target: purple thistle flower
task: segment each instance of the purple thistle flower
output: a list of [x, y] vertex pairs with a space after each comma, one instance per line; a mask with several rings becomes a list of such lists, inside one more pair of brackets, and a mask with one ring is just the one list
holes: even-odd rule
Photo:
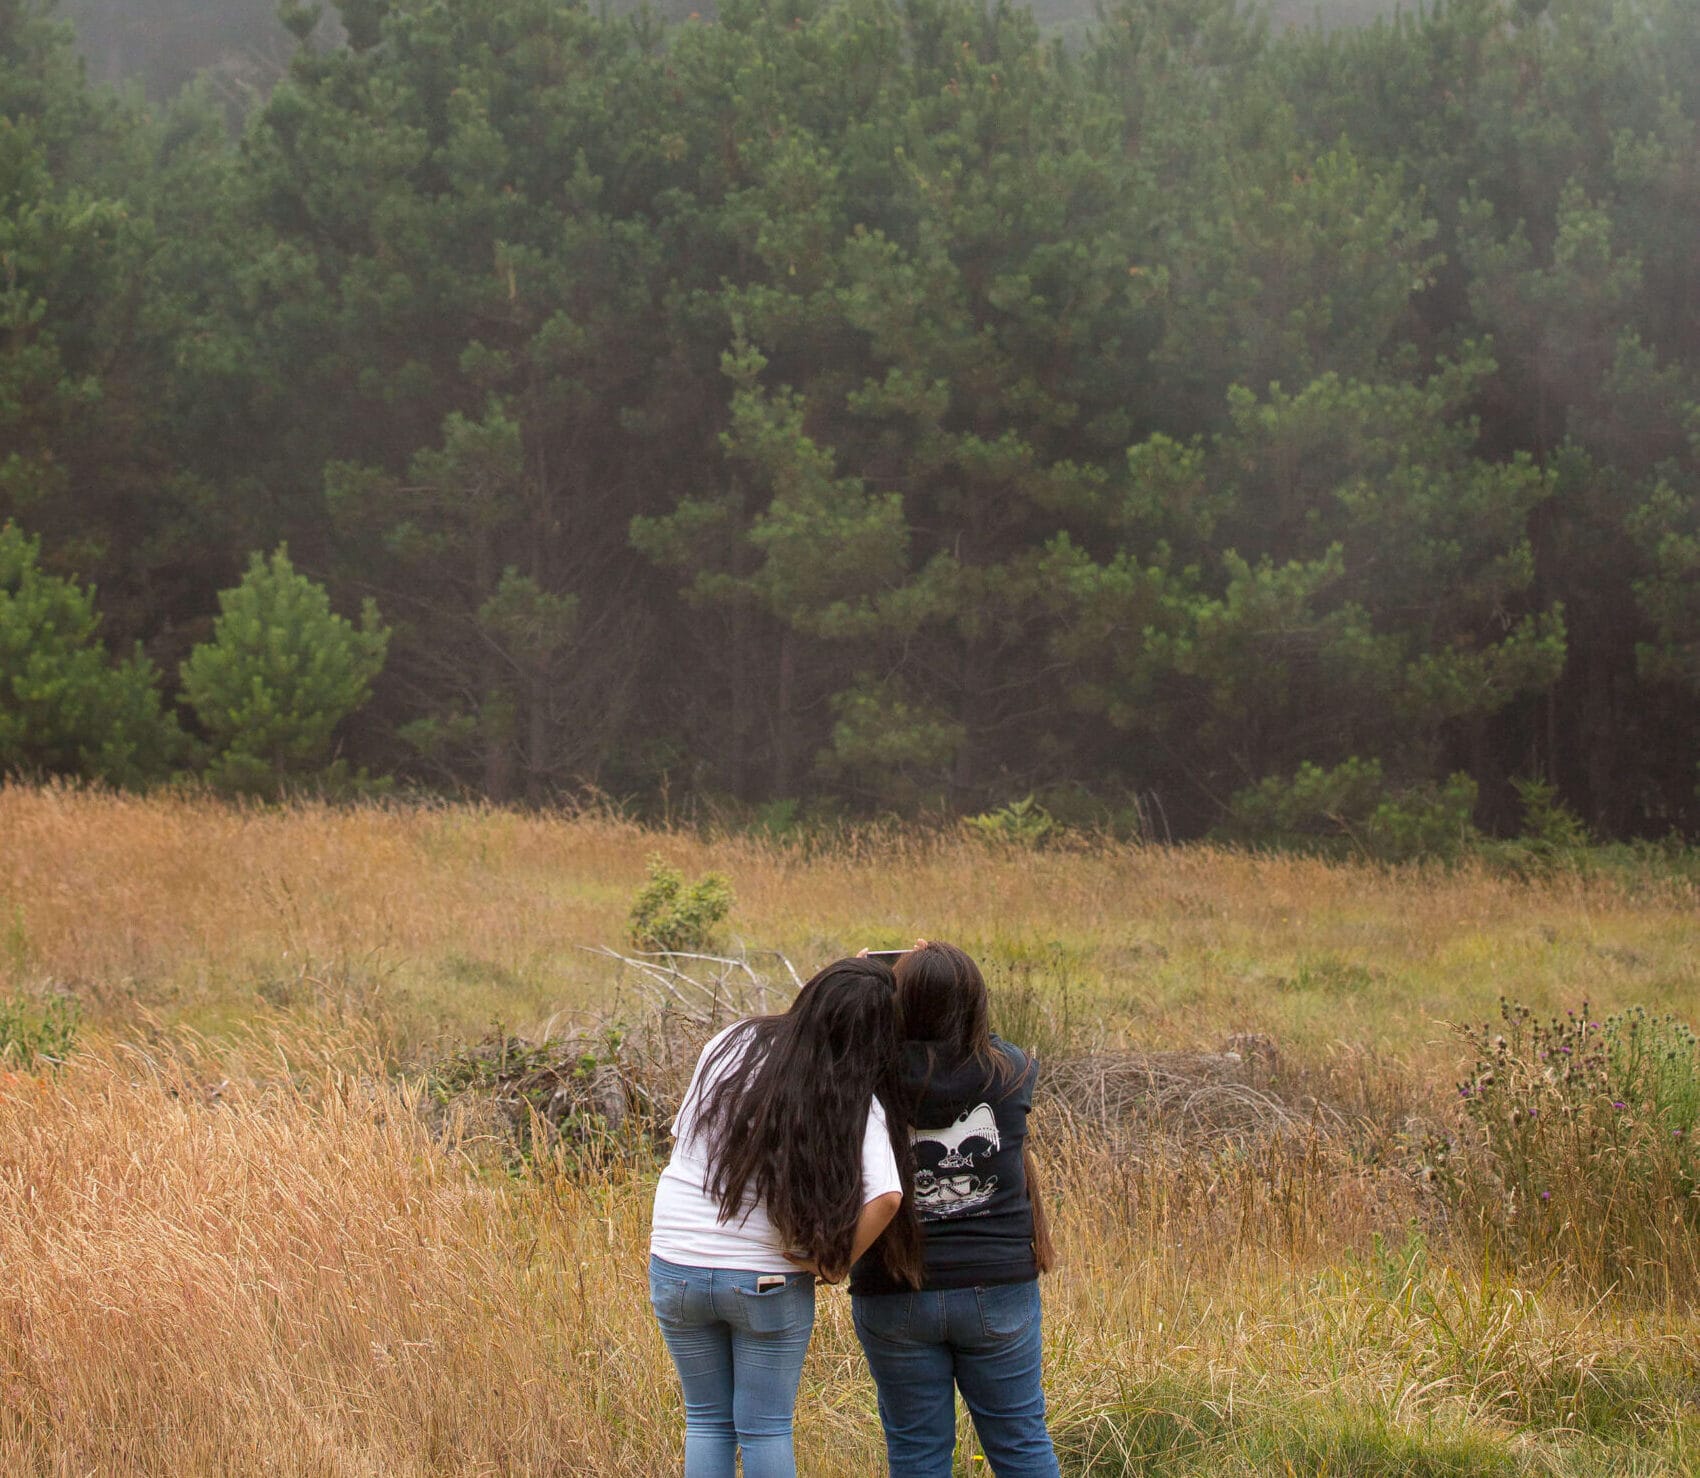
[[1623, 1110], [1626, 1104], [1622, 1101], [1614, 1101], [1612, 1106], [1617, 1110]]
[[1546, 1202], [1550, 1201], [1550, 1191], [1543, 1190], [1540, 1194], [1540, 1199], [1542, 1202]]

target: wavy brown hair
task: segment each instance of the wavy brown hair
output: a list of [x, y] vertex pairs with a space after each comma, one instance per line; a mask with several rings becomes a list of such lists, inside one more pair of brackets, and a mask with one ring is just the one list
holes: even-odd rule
[[883, 962], [848, 958], [828, 966], [806, 983], [787, 1013], [754, 1018], [724, 1038], [703, 1065], [704, 1080], [714, 1084], [703, 1096], [697, 1124], [711, 1146], [708, 1192], [717, 1202], [722, 1222], [738, 1217], [748, 1201], [760, 1202], [788, 1248], [813, 1260], [829, 1278], [846, 1273], [862, 1205], [862, 1150], [871, 1099], [882, 1102], [903, 1188], [903, 1205], [877, 1246], [890, 1275], [914, 1287], [920, 1283], [920, 1230], [913, 1211], [913, 1159], [898, 1082], [899, 1045], [893, 974]]

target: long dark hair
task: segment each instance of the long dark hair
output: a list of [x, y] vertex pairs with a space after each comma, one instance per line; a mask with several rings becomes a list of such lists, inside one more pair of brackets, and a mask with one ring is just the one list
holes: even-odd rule
[[899, 956], [895, 968], [898, 1027], [902, 1039], [928, 1044], [945, 1055], [953, 1066], [973, 1060], [999, 1085], [1011, 1085], [1017, 1076], [1015, 1060], [995, 1048], [991, 1038], [988, 995], [984, 979], [974, 959], [956, 945], [934, 941]]
[[712, 1147], [708, 1190], [725, 1222], [740, 1216], [747, 1201], [759, 1201], [788, 1248], [811, 1258], [831, 1278], [846, 1272], [862, 1204], [862, 1150], [871, 1098], [878, 1096], [885, 1111], [904, 1191], [904, 1205], [877, 1246], [890, 1274], [917, 1287], [920, 1275], [920, 1233], [912, 1207], [913, 1161], [898, 1085], [898, 1040], [893, 972], [881, 961], [847, 958], [828, 966], [807, 982], [785, 1014], [754, 1018], [724, 1039], [703, 1066], [704, 1081], [714, 1078], [698, 1109], [698, 1130]]

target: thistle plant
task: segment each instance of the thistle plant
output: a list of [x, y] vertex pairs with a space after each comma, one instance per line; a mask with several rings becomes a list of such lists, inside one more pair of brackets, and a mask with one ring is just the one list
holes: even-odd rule
[[1481, 1217], [1492, 1242], [1519, 1259], [1549, 1260], [1595, 1285], [1660, 1286], [1695, 1262], [1694, 1233], [1700, 1230], [1700, 1150], [1694, 1143], [1700, 1120], [1700, 1045], [1690, 1027], [1674, 1015], [1650, 1016], [1640, 1006], [1599, 1019], [1588, 1004], [1542, 1020], [1526, 1007], [1501, 998], [1499, 1022], [1455, 1028], [1474, 1050], [1474, 1062], [1457, 1090], [1477, 1154], [1452, 1175], [1455, 1186]]

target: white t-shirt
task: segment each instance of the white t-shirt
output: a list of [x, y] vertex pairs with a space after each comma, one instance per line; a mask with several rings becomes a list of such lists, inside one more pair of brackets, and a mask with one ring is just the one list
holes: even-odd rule
[[[742, 1215], [721, 1223], [718, 1204], [704, 1188], [709, 1174], [708, 1146], [696, 1131], [696, 1115], [704, 1094], [739, 1054], [731, 1053], [705, 1082], [703, 1064], [722, 1041], [748, 1024], [740, 1021], [719, 1034], [706, 1045], [672, 1128], [676, 1146], [656, 1188], [650, 1248], [653, 1255], [683, 1266], [734, 1269], [765, 1273], [796, 1272], [785, 1256], [783, 1242], [761, 1205], [747, 1202]], [[871, 1099], [861, 1157], [863, 1204], [902, 1188], [883, 1109], [877, 1099]]]

